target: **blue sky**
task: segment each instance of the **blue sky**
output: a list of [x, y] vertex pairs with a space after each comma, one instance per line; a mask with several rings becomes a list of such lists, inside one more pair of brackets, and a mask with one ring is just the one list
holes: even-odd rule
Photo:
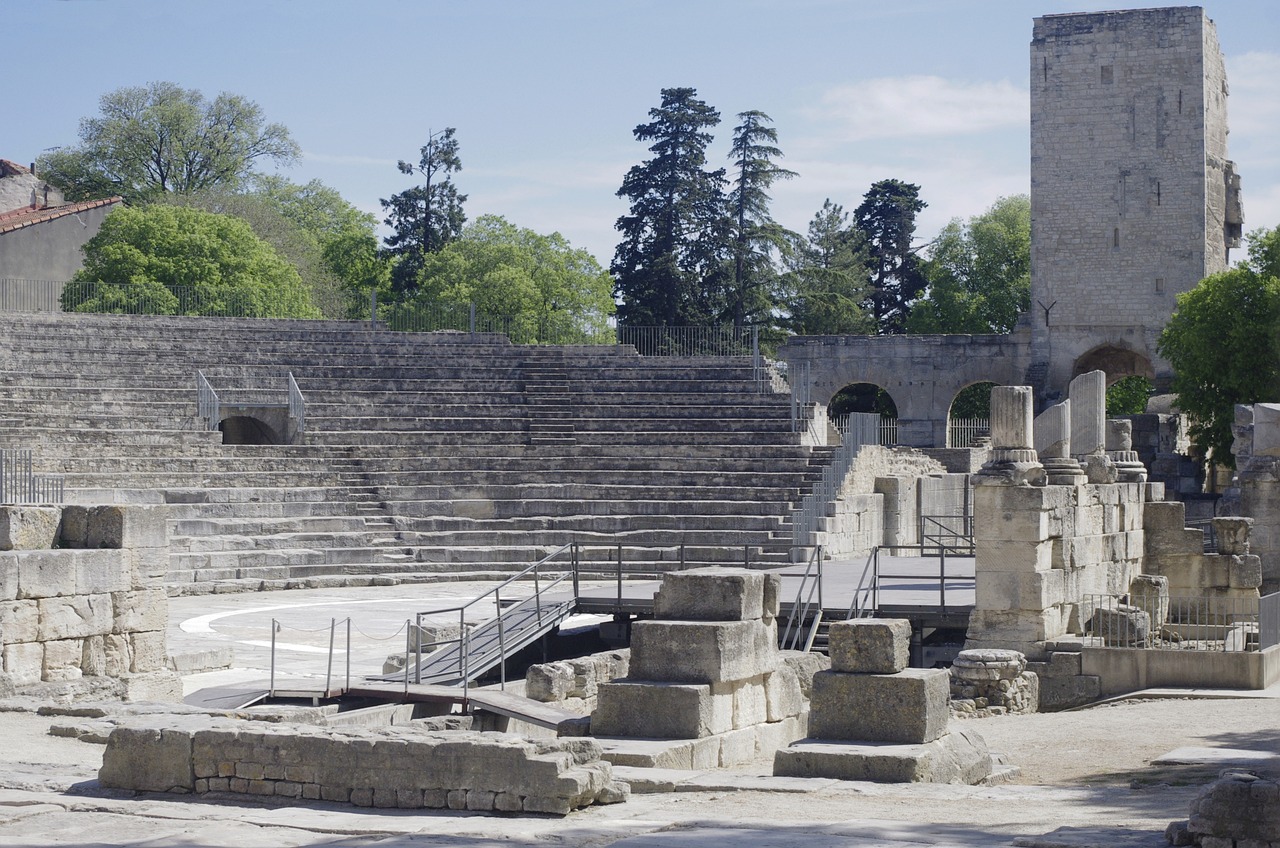
[[[647, 154], [630, 132], [658, 102], [663, 87], [690, 86], [723, 115], [711, 156], [723, 163], [736, 113], [756, 108], [773, 116], [787, 165], [800, 177], [775, 187], [774, 217], [801, 232], [827, 196], [851, 210], [874, 180], [894, 177], [918, 184], [929, 207], [920, 216], [919, 236], [929, 238], [952, 217], [978, 214], [1000, 196], [1028, 191], [1028, 54], [1033, 16], [1126, 7], [1123, 3], [936, 0], [522, 0], [3, 0], [10, 60], [6, 65], [6, 119], [0, 126], [0, 158], [29, 163], [44, 149], [76, 143], [79, 118], [94, 114], [103, 92], [162, 79], [212, 95], [229, 90], [258, 102], [269, 120], [284, 123], [305, 152], [301, 163], [283, 173], [298, 183], [318, 178], [367, 211], [380, 213], [379, 200], [412, 184], [396, 170], [397, 159], [415, 160], [430, 130], [456, 126], [464, 169], [456, 176], [470, 218], [490, 212], [541, 232], [557, 230], [608, 266], [617, 239], [613, 224], [626, 205], [614, 195], [626, 170]], [[1220, 0], [1205, 7], [1218, 29], [1230, 80], [1230, 152], [1243, 176], [1246, 229], [1280, 224], [1280, 9], [1272, 0]]]

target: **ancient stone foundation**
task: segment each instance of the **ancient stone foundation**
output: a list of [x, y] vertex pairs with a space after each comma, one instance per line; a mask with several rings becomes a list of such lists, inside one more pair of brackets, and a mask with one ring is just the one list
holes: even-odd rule
[[628, 677], [597, 685], [597, 706], [591, 718], [592, 736], [697, 741], [688, 751], [686, 768], [726, 766], [754, 760], [803, 735], [804, 700], [798, 677], [790, 665], [783, 661], [777, 646], [778, 577], [744, 569], [710, 567], [666, 574], [655, 600], [655, 620], [638, 622], [633, 626]]
[[630, 649], [620, 649], [572, 659], [532, 665], [527, 671], [525, 696], [533, 700], [554, 704], [569, 711], [583, 715], [590, 714], [595, 708], [599, 685], [628, 675]]
[[1017, 651], [993, 649], [962, 650], [950, 666], [951, 706], [954, 714], [963, 717], [982, 717], [994, 715], [1034, 713], [1039, 708], [1039, 680], [1036, 674], [1027, 671], [1026, 657]]
[[472, 731], [439, 732], [404, 726], [374, 729], [333, 730], [306, 725], [254, 723], [200, 716], [172, 716], [116, 727], [108, 739], [99, 779], [104, 787], [140, 791], [188, 793], [228, 793], [294, 799], [334, 801], [368, 807], [565, 814], [590, 804], [623, 802], [629, 794], [628, 786], [613, 779], [610, 764], [601, 760], [601, 746], [591, 739], [541, 740]]
[[832, 668], [814, 675], [808, 736], [777, 752], [774, 762], [774, 775], [896, 782], [978, 783], [991, 774], [991, 758], [984, 741], [977, 733], [966, 730], [949, 731], [949, 676], [947, 670], [907, 668], [911, 623], [897, 619], [865, 619], [834, 623], [830, 630]]
[[169, 561], [163, 509], [150, 507], [84, 506], [48, 507], [0, 506], [0, 643], [4, 652], [0, 690], [34, 690], [47, 695], [68, 696], [80, 691], [119, 696], [129, 700], [180, 700], [181, 682], [167, 668], [164, 630], [167, 624], [167, 598], [161, 582]]

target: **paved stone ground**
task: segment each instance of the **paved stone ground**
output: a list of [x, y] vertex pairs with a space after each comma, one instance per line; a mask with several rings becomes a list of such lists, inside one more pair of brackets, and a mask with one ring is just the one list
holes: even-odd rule
[[[665, 774], [677, 786], [674, 792], [633, 796], [627, 803], [582, 811], [567, 818], [502, 817], [446, 812], [371, 811], [325, 804], [287, 805], [254, 801], [218, 802], [154, 795], [134, 797], [102, 790], [94, 782], [102, 746], [44, 735], [52, 720], [26, 712], [0, 713], [0, 846], [152, 846], [252, 848], [259, 846], [618, 846], [622, 848], [777, 848], [781, 846], [895, 848], [914, 846], [1161, 846], [1166, 823], [1184, 817], [1197, 787], [1230, 763], [1231, 749], [1280, 754], [1280, 690], [1227, 699], [1201, 700], [1148, 698], [1068, 713], [981, 719], [969, 723], [1023, 772], [1017, 783], [991, 787], [920, 785], [895, 786], [770, 778], [768, 762], [727, 772]], [[475, 595], [464, 586], [407, 589], [399, 600], [387, 596], [389, 589], [174, 599], [172, 626], [189, 647], [212, 642], [263, 641], [253, 617], [280, 617], [281, 607], [326, 620], [344, 607], [377, 609], [384, 622], [360, 627], [373, 636], [378, 625], [393, 631], [404, 622], [397, 602], [414, 608], [424, 600], [454, 601]], [[262, 674], [260, 647], [247, 644], [229, 677]], [[1184, 748], [1214, 749], [1215, 756], [1184, 756], [1169, 764], [1153, 764], [1162, 754]], [[214, 634], [180, 630], [184, 620], [231, 612], [208, 623]], [[315, 654], [298, 650], [299, 663], [314, 662]], [[365, 645], [370, 657], [383, 649]]]

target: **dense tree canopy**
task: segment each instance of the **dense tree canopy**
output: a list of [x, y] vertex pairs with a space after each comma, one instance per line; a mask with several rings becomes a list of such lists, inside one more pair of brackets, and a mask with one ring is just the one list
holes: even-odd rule
[[613, 312], [612, 279], [588, 252], [574, 248], [558, 233], [544, 235], [513, 225], [500, 216], [485, 215], [466, 227], [458, 238], [426, 257], [418, 279], [414, 298], [388, 308], [387, 314], [411, 313], [417, 308], [475, 304], [478, 314], [502, 320], [500, 326], [519, 342], [596, 342], [612, 337], [607, 319]]
[[648, 142], [652, 158], [629, 169], [617, 194], [630, 202], [630, 211], [618, 219], [615, 226], [623, 236], [611, 265], [619, 307], [619, 322], [630, 325], [707, 325], [717, 322], [725, 312], [724, 287], [730, 240], [724, 193], [725, 169], [708, 170], [706, 150], [713, 137], [709, 131], [720, 122], [719, 112], [697, 98], [694, 88], [670, 88], [661, 90], [661, 105], [649, 111], [651, 122], [637, 126], [633, 132], [637, 141]]
[[387, 215], [384, 223], [394, 231], [385, 239], [386, 251], [395, 261], [392, 271], [392, 286], [399, 297], [411, 294], [427, 256], [441, 249], [460, 234], [466, 220], [462, 207], [468, 196], [459, 193], [451, 176], [462, 168], [455, 128], [451, 127], [429, 135], [427, 143], [420, 148], [420, 158], [417, 164], [400, 160], [397, 165], [402, 174], [421, 176], [424, 182], [380, 201]]
[[73, 201], [119, 194], [131, 202], [150, 199], [169, 193], [188, 193], [216, 188], [235, 189], [247, 183], [260, 159], [291, 165], [301, 151], [282, 124], [265, 122], [260, 106], [244, 97], [223, 92], [210, 102], [201, 92], [168, 82], [154, 82], [144, 86], [122, 88], [101, 96], [99, 115], [81, 120], [79, 146], [62, 148], [38, 158], [41, 175]]
[[1178, 296], [1176, 310], [1161, 335], [1157, 351], [1172, 364], [1175, 374], [1173, 386], [1179, 407], [1191, 418], [1190, 435], [1197, 446], [1219, 464], [1233, 465], [1231, 428], [1235, 404], [1280, 401], [1280, 228], [1250, 234], [1249, 260], [1240, 266], [1204, 279], [1196, 288]]
[[367, 269], [356, 270], [341, 258], [351, 249], [351, 244], [372, 241], [376, 252], [375, 217], [357, 210], [335, 190], [316, 180], [300, 186], [276, 175], [254, 179], [252, 190], [233, 192], [219, 189], [166, 197], [166, 202], [216, 213], [233, 215], [246, 221], [257, 236], [267, 242], [297, 269], [315, 304], [328, 317], [368, 317]]
[[870, 258], [870, 286], [869, 308], [874, 317], [877, 333], [888, 334], [904, 332], [909, 307], [925, 288], [925, 278], [920, 268], [921, 262], [912, 246], [917, 214], [928, 205], [919, 198], [919, 186], [894, 179], [885, 179], [873, 184], [854, 213], [854, 223], [864, 236]]
[[1030, 199], [1026, 194], [998, 199], [988, 210], [964, 223], [954, 218], [939, 235], [922, 270], [928, 283], [927, 294], [912, 306], [907, 322], [907, 331], [915, 333], [1011, 333], [1020, 313], [1030, 306]]
[[319, 316], [297, 271], [240, 218], [168, 205], [120, 208], [108, 215], [97, 235], [86, 244], [84, 267], [63, 290], [63, 308], [69, 311], [310, 318]]
[[861, 334], [875, 331], [871, 318], [862, 306], [869, 294], [868, 257], [861, 232], [851, 226], [849, 216], [840, 205], [828, 199], [809, 224], [807, 237], [789, 257], [790, 270], [783, 279], [785, 286], [786, 327], [793, 333], [805, 335], [841, 334]]

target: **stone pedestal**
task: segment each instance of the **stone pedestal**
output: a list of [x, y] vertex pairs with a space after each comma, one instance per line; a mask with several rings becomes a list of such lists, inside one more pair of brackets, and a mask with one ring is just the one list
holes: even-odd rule
[[974, 732], [949, 733], [949, 674], [943, 669], [915, 669], [905, 667], [911, 628], [906, 620], [865, 619], [834, 623], [831, 627], [832, 669], [814, 674], [808, 737], [776, 753], [773, 774], [884, 782], [913, 782], [976, 783], [989, 776], [992, 762], [984, 741]]
[[[743, 569], [713, 567], [668, 573], [655, 600], [655, 620], [634, 623], [628, 677], [598, 685], [596, 706], [591, 718], [591, 734], [607, 741], [612, 737], [660, 740], [699, 740], [695, 767], [728, 766], [765, 756], [803, 734], [804, 701], [798, 676], [779, 656], [776, 620], [780, 579], [775, 575]], [[657, 745], [648, 764], [658, 764], [668, 752]], [[632, 750], [626, 764], [640, 764]]]
[[1132, 431], [1132, 422], [1124, 419], [1108, 419], [1106, 423], [1106, 455], [1115, 464], [1118, 482], [1134, 482], [1145, 483], [1148, 478], [1148, 471], [1133, 448]]
[[1050, 485], [1080, 485], [1086, 482], [1087, 478], [1078, 461], [1071, 457], [1071, 444], [1070, 399], [1048, 408], [1033, 420], [1034, 443], [1038, 457], [1046, 472], [1046, 482]]
[[1045, 472], [1032, 445], [1033, 420], [1032, 415], [1032, 388], [1024, 386], [999, 386], [992, 389], [990, 404], [990, 425], [993, 448], [990, 461], [984, 464], [974, 481], [976, 485], [1043, 485]]
[[1020, 714], [1037, 712], [1039, 702], [1039, 681], [1037, 675], [1028, 671], [1025, 656], [1018, 651], [995, 649], [962, 650], [950, 668], [951, 708], [956, 715], [971, 717], [1007, 714]]

